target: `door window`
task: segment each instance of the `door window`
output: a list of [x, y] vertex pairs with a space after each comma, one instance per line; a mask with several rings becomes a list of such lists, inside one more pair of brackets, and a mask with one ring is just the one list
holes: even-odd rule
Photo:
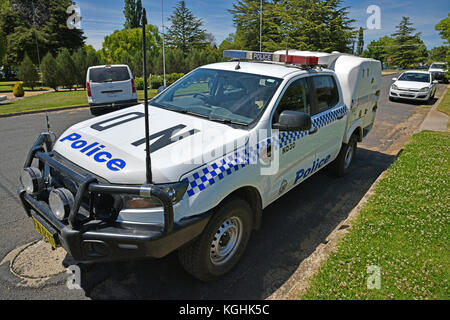
[[303, 112], [311, 115], [311, 109], [310, 94], [307, 80], [303, 78], [295, 81], [291, 84], [285, 92], [279, 104], [274, 117], [274, 123], [278, 122], [279, 115], [284, 111], [288, 110], [292, 111]]
[[331, 76], [317, 76], [312, 78], [315, 88], [317, 99], [318, 109], [318, 113], [324, 112], [336, 106], [339, 101], [339, 93], [335, 79]]

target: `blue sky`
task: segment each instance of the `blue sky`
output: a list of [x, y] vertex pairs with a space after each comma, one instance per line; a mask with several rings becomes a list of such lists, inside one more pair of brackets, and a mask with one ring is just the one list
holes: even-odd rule
[[[395, 32], [395, 27], [400, 21], [403, 16], [409, 16], [418, 32], [422, 32], [422, 38], [429, 49], [444, 44], [439, 34], [435, 29], [435, 25], [447, 16], [450, 11], [450, 0], [440, 0], [427, 1], [419, 0], [381, 0], [367, 1], [343, 0], [343, 6], [349, 6], [350, 17], [356, 20], [354, 27], [366, 26], [366, 22], [370, 15], [366, 12], [369, 5], [378, 5], [381, 10], [381, 30], [366, 31], [365, 38], [366, 45], [371, 41]], [[104, 37], [123, 27], [124, 20], [123, 11], [123, 0], [97, 0], [93, 1], [85, 0], [74, 1], [80, 6], [83, 19], [82, 26], [88, 39], [87, 43], [92, 45], [97, 49], [101, 48]], [[204, 0], [186, 0], [187, 5], [197, 17], [203, 18], [206, 30], [214, 35], [218, 44], [230, 34], [235, 31], [232, 18], [227, 9], [231, 8], [235, 0], [208, 1]], [[143, 0], [143, 4], [147, 9], [150, 23], [161, 27], [161, 0]], [[165, 25], [169, 25], [167, 19], [171, 14], [178, 0], [164, 0]]]

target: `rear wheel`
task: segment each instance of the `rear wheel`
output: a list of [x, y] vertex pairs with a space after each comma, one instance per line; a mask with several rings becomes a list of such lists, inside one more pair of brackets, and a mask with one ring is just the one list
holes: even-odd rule
[[250, 207], [247, 202], [237, 197], [229, 199], [220, 206], [216, 212], [200, 237], [191, 243], [183, 247], [179, 251], [179, 259], [181, 264], [185, 270], [199, 280], [206, 282], [216, 280], [230, 271], [238, 262], [244, 253], [251, 235], [252, 229], [252, 212]]
[[346, 175], [350, 170], [351, 166], [356, 155], [357, 147], [358, 140], [356, 135], [353, 135], [350, 140], [348, 144], [343, 144], [340, 152], [338, 157], [335, 161], [333, 165], [334, 172], [338, 177], [342, 177]]

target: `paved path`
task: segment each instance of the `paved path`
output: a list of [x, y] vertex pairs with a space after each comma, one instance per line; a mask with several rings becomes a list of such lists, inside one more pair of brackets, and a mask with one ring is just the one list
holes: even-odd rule
[[445, 132], [447, 132], [449, 118], [448, 115], [437, 110], [438, 105], [441, 100], [442, 100], [443, 96], [442, 96], [440, 100], [432, 109], [422, 124], [420, 128], [420, 131], [427, 130]]

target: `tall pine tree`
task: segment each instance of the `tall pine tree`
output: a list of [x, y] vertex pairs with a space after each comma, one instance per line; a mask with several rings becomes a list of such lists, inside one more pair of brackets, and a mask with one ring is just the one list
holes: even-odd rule
[[203, 48], [207, 45], [206, 40], [206, 32], [203, 28], [203, 22], [200, 18], [195, 17], [191, 10], [187, 8], [184, 0], [180, 0], [177, 4], [172, 15], [169, 19], [171, 25], [168, 30], [167, 36], [167, 43], [169, 47], [181, 49], [184, 53], [186, 55], [190, 50], [195, 49]]
[[397, 31], [392, 35], [394, 38], [391, 57], [392, 57], [392, 64], [405, 68], [412, 67], [420, 63], [425, 62], [428, 56], [428, 52], [424, 42], [420, 38], [421, 33], [413, 33], [416, 31], [409, 17], [403, 17], [401, 23], [396, 27]]
[[125, 21], [124, 27], [127, 29], [131, 29], [138, 28], [141, 26], [142, 18], [142, 9], [143, 9], [141, 0], [125, 0], [125, 5], [124, 9]]

